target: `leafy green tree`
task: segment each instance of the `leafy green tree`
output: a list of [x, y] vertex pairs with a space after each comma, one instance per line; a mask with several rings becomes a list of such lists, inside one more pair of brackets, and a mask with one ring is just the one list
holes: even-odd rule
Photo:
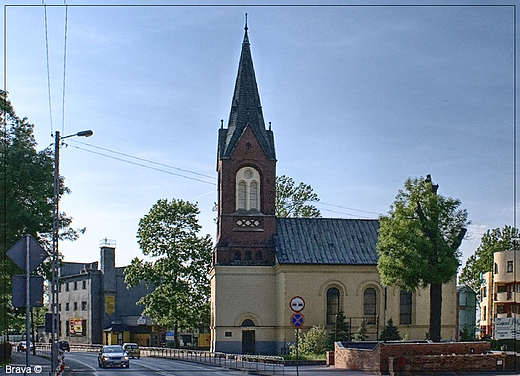
[[318, 194], [314, 193], [312, 187], [302, 182], [298, 185], [296, 185], [293, 179], [284, 175], [276, 177], [276, 217], [306, 217], [310, 218], [321, 217], [320, 211], [313, 205], [308, 202], [319, 202]]
[[440, 341], [441, 325], [442, 285], [454, 279], [457, 273], [460, 255], [458, 248], [466, 232], [466, 226], [470, 223], [467, 218], [467, 210], [459, 208], [461, 204], [460, 200], [437, 194], [438, 185], [434, 185], [429, 175], [425, 178], [406, 179], [403, 190], [399, 190], [388, 216], [381, 216], [377, 250], [379, 255], [378, 268], [384, 286], [395, 285], [407, 291], [430, 286], [430, 319], [429, 336], [434, 341]]
[[360, 326], [357, 331], [355, 335], [355, 340], [358, 341], [364, 341], [368, 338], [367, 329], [367, 324], [366, 320], [362, 320]]
[[147, 261], [135, 257], [125, 271], [125, 281], [130, 288], [143, 283], [155, 290], [139, 300], [139, 304], [145, 304], [144, 315], [148, 315], [158, 323], [175, 330], [175, 344], [179, 344], [178, 332], [179, 328], [196, 328], [209, 325], [209, 299], [210, 293], [209, 272], [211, 264], [212, 241], [209, 235], [201, 238], [198, 234], [201, 228], [196, 217], [200, 212], [196, 204], [181, 200], [160, 199], [140, 221], [138, 231], [138, 243], [144, 256], [150, 257], [153, 261]]
[[466, 324], [465, 324], [462, 331], [460, 331], [460, 335], [459, 337], [461, 342], [463, 342], [474, 341], [476, 336], [475, 335], [475, 326], [469, 326]]
[[380, 336], [380, 340], [386, 341], [389, 340], [400, 340], [402, 339], [396, 326], [394, 326], [393, 321], [392, 319], [389, 319]]
[[[313, 326], [307, 333], [301, 334], [301, 331], [298, 337], [298, 355], [321, 355], [325, 354], [326, 350], [327, 335], [324, 326]], [[296, 347], [293, 345], [290, 347], [292, 356], [296, 356]]]
[[[13, 274], [19, 274], [23, 272], [4, 254], [22, 237], [27, 234], [31, 234], [42, 246], [48, 250], [52, 249], [52, 238], [54, 207], [53, 203], [54, 193], [54, 160], [53, 151], [48, 147], [40, 151], [35, 150], [37, 145], [33, 132], [35, 126], [30, 124], [27, 118], [21, 118], [17, 116], [5, 92], [0, 90], [0, 107], [2, 111], [1, 116], [3, 125], [0, 131], [0, 247], [0, 271], [0, 327], [3, 331], [7, 328], [12, 328], [17, 320], [18, 312], [11, 307], [11, 279]], [[60, 213], [59, 223], [61, 240], [75, 240], [85, 229], [76, 230], [71, 228], [72, 218]], [[60, 180], [59, 194], [70, 193], [69, 189], [65, 187], [63, 176]], [[48, 263], [35, 272], [50, 277], [48, 273], [49, 267]]]
[[481, 283], [482, 274], [493, 270], [494, 258], [494, 253], [500, 251], [515, 249], [515, 241], [519, 236], [519, 230], [510, 226], [505, 226], [501, 229], [497, 228], [490, 230], [488, 229], [481, 239], [481, 242], [474, 254], [469, 257], [459, 277], [459, 284], [467, 285], [474, 289], [474, 291], [479, 291]]

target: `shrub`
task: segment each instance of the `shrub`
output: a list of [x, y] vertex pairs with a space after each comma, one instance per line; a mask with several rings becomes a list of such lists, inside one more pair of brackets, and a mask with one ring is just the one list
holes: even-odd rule
[[[325, 354], [326, 350], [327, 335], [324, 326], [313, 326], [307, 333], [298, 335], [298, 354], [305, 355], [321, 355]], [[295, 344], [290, 346], [292, 356], [296, 356], [296, 348]]]

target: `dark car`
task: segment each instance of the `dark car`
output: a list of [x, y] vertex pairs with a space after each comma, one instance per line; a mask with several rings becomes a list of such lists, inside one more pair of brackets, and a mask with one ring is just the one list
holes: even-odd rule
[[134, 358], [140, 358], [140, 349], [137, 343], [125, 343], [124, 345], [123, 343], [123, 348], [127, 353], [129, 357]]
[[128, 355], [123, 348], [119, 345], [105, 345], [100, 351], [98, 355], [98, 366], [104, 368], [113, 366], [124, 367], [129, 367], [129, 359]]
[[68, 341], [59, 341], [59, 343], [58, 345], [60, 350], [65, 351], [66, 351], [70, 352], [70, 347]]

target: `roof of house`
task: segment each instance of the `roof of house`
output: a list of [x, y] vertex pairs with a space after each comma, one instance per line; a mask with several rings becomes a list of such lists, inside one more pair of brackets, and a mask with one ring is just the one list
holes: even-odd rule
[[229, 158], [237, 143], [247, 126], [251, 127], [267, 158], [276, 160], [273, 134], [271, 130], [266, 130], [254, 69], [246, 25], [235, 88], [229, 120], [227, 129], [220, 129], [219, 134], [218, 156], [221, 160]]
[[378, 258], [376, 247], [378, 237], [379, 221], [374, 219], [346, 219], [324, 218], [277, 218], [277, 231], [275, 238], [276, 257], [279, 264], [302, 264], [373, 265], [377, 264]]

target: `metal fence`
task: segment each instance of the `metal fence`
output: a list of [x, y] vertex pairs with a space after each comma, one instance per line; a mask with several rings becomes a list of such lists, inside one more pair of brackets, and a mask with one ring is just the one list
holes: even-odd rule
[[248, 355], [222, 353], [205, 351], [190, 350], [167, 348], [141, 348], [141, 356], [157, 357], [194, 362], [228, 368], [232, 369], [236, 369], [283, 375], [285, 362], [284, 357], [272, 356]]

